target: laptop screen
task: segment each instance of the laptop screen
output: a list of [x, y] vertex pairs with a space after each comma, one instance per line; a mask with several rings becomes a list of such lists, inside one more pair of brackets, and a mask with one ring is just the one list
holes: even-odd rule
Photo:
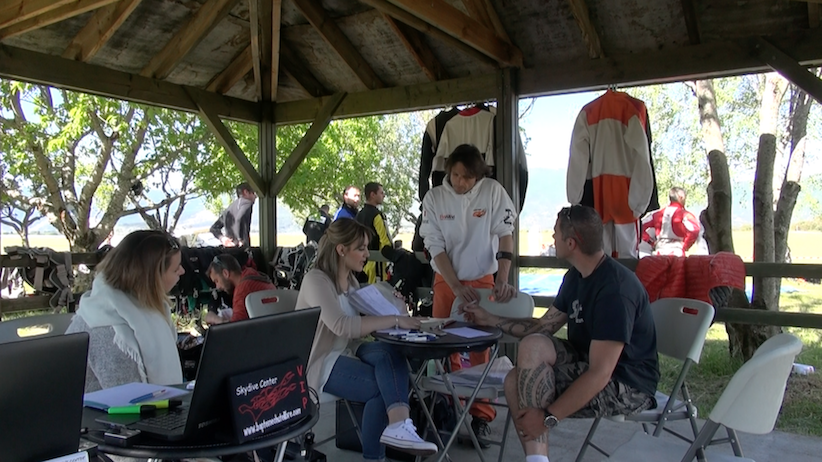
[[185, 434], [189, 435], [218, 421], [223, 420], [230, 423], [229, 412], [230, 408], [228, 382], [230, 377], [296, 359], [303, 365], [307, 364], [320, 314], [320, 308], [307, 309], [212, 326], [207, 332], [197, 374], [196, 385], [192, 398]]
[[0, 433], [0, 460], [7, 462], [38, 462], [78, 452], [82, 414], [89, 336], [85, 332], [79, 333], [0, 344], [0, 417], [3, 423]]

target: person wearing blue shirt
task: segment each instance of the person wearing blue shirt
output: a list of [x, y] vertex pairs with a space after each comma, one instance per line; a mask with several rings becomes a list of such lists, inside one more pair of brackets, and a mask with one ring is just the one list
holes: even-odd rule
[[355, 219], [358, 212], [358, 206], [360, 199], [360, 189], [352, 185], [350, 185], [345, 188], [343, 198], [343, 203], [334, 216], [334, 221], [343, 218]]

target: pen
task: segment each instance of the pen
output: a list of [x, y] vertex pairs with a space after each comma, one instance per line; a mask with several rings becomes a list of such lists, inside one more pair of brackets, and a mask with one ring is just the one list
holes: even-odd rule
[[165, 393], [166, 393], [167, 389], [161, 389], [135, 398], [129, 401], [130, 404], [135, 404], [149, 399], [158, 397]]
[[141, 405], [119, 406], [114, 407], [110, 407], [106, 410], [108, 414], [142, 414], [142, 413], [154, 411], [157, 408], [153, 405], [148, 405], [145, 404]]

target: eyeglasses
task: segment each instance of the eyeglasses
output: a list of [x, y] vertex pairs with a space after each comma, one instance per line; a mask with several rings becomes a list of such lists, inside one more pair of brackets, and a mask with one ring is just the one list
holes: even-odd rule
[[223, 269], [227, 269], [224, 263], [220, 260], [219, 255], [215, 255], [212, 261], [211, 266], [218, 270], [218, 271], [222, 271]]
[[573, 232], [575, 237], [574, 238], [580, 245], [584, 242], [581, 236], [575, 228], [572, 217], [574, 209], [581, 206], [572, 206], [561, 209], [560, 215], [566, 218], [568, 224]]

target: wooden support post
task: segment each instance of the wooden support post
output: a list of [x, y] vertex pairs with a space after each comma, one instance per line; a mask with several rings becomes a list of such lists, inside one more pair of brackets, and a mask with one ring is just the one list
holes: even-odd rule
[[753, 40], [753, 48], [754, 52], [762, 61], [798, 87], [807, 93], [819, 103], [822, 103], [822, 80], [802, 66], [793, 58], [772, 44], [764, 38], [760, 37]]
[[298, 144], [289, 156], [280, 170], [276, 175], [271, 185], [270, 192], [272, 196], [278, 195], [282, 189], [312, 148], [332, 119], [334, 113], [340, 105], [347, 94], [343, 92], [331, 96], [319, 112], [311, 126]]
[[[272, 184], [275, 177], [277, 153], [276, 140], [276, 127], [273, 116], [274, 112], [273, 103], [263, 102], [263, 112], [262, 121], [259, 125], [259, 168], [263, 181], [267, 184]], [[277, 246], [277, 229], [276, 196], [267, 190], [259, 198], [259, 229], [260, 247], [267, 263], [273, 260]]]
[[[519, 149], [518, 126], [518, 98], [517, 83], [518, 77], [516, 68], [508, 68], [500, 71], [499, 94], [497, 101], [496, 132], [495, 158], [497, 162], [497, 177], [505, 188], [512, 200], [516, 213], [520, 214], [518, 153]], [[519, 218], [514, 223], [514, 231], [513, 235], [514, 245], [513, 253], [515, 257], [512, 261], [509, 276], [509, 282], [518, 290], [519, 270], [518, 258], [519, 252]]]
[[245, 155], [232, 134], [222, 121], [216, 112], [200, 99], [196, 98], [193, 92], [189, 92], [189, 96], [199, 109], [199, 114], [209, 128], [226, 151], [226, 152], [255, 192], [260, 196], [265, 195], [266, 187], [260, 175]]

